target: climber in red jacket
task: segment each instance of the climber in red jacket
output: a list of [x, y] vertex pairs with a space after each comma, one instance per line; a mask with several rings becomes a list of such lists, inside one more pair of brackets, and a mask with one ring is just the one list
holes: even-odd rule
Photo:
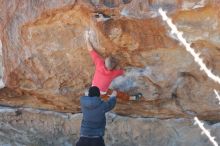
[[[89, 39], [89, 31], [86, 31], [85, 38], [86, 38], [87, 48], [94, 63], [96, 68], [95, 69], [94, 77], [93, 78], [92, 82], [92, 86], [97, 86], [100, 90], [100, 92], [103, 98], [108, 98], [108, 95], [111, 94], [111, 90], [109, 90], [109, 87], [113, 79], [114, 79], [119, 76], [124, 74], [124, 70], [120, 69], [115, 69], [117, 65], [117, 64], [114, 58], [112, 57], [107, 57], [105, 60], [99, 56], [99, 55], [94, 49]], [[137, 100], [143, 95], [141, 94], [137, 94], [134, 96], [130, 96], [122, 92], [118, 92], [118, 98], [124, 100]]]

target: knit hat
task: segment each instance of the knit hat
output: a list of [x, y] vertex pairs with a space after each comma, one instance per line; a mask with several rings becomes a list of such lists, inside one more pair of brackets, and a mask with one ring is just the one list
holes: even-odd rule
[[94, 96], [99, 97], [100, 95], [100, 91], [98, 87], [94, 86], [93, 86], [89, 88], [89, 92], [88, 96], [92, 97], [96, 97]]

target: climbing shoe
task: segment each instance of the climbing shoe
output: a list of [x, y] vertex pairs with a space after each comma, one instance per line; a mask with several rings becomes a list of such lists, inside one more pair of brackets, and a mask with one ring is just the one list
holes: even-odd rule
[[135, 94], [129, 97], [129, 100], [136, 101], [140, 100], [143, 95], [141, 94], [143, 93], [138, 93], [136, 94]]

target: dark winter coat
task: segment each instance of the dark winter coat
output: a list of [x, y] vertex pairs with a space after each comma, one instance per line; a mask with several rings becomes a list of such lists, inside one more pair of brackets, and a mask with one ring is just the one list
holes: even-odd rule
[[115, 107], [116, 101], [116, 97], [110, 97], [108, 101], [104, 101], [99, 97], [94, 97], [84, 96], [80, 98], [81, 109], [83, 114], [83, 118], [81, 124], [80, 136], [86, 136], [90, 137], [97, 136], [104, 136], [105, 128], [106, 124], [106, 120], [105, 113], [111, 110]]

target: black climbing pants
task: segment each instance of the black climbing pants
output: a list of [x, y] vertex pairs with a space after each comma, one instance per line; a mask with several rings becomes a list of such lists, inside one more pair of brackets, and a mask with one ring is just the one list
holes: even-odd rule
[[104, 141], [102, 137], [93, 138], [85, 137], [80, 137], [79, 141], [76, 143], [76, 146], [105, 146], [105, 145]]

